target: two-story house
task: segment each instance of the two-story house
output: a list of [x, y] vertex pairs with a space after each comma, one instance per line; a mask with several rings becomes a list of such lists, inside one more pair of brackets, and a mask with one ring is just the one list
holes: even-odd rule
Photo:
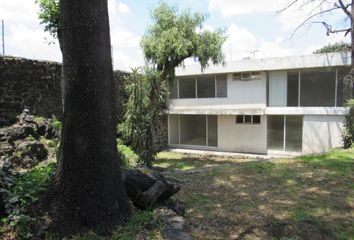
[[351, 56], [347, 53], [331, 53], [304, 56], [261, 59], [250, 59], [238, 61], [228, 62], [223, 66], [211, 66], [202, 71], [199, 65], [193, 65], [175, 69], [177, 78], [170, 90], [170, 96], [168, 100], [168, 139], [170, 147], [250, 153], [269, 154], [314, 153], [327, 151], [331, 148], [341, 146], [342, 142], [341, 134], [345, 125], [345, 116], [350, 109], [343, 107], [343, 80], [348, 74]]

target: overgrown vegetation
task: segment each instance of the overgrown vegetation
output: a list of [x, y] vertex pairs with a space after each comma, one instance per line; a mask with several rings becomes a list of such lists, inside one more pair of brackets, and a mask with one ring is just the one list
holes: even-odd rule
[[347, 52], [351, 50], [351, 47], [349, 43], [343, 42], [337, 42], [332, 44], [330, 42], [329, 44], [322, 47], [323, 48], [318, 49], [313, 52], [315, 54], [323, 53], [338, 52]]
[[49, 180], [54, 171], [55, 163], [51, 163], [37, 166], [27, 172], [19, 173], [12, 175], [1, 172], [1, 191], [4, 195], [5, 208], [6, 214], [1, 220], [2, 223], [1, 232], [4, 237], [8, 234], [12, 235], [16, 234], [18, 239], [27, 239], [33, 236], [33, 226], [38, 219], [36, 219], [35, 212], [31, 211], [31, 207], [37, 203], [41, 194], [45, 192]]
[[346, 129], [345, 127], [343, 134], [342, 132], [343, 143], [343, 147], [346, 148], [350, 148], [352, 145], [354, 141], [354, 99], [351, 99], [346, 102], [346, 106], [350, 108], [349, 113], [346, 117]]
[[154, 137], [156, 134], [155, 128], [159, 123], [167, 91], [166, 84], [161, 78], [158, 72], [149, 68], [136, 68], [127, 78], [127, 83], [126, 90], [129, 96], [129, 98], [125, 106], [125, 112], [122, 123], [118, 125], [118, 130], [125, 142], [129, 144], [139, 157], [139, 161], [149, 167], [150, 167], [159, 147], [154, 145]]

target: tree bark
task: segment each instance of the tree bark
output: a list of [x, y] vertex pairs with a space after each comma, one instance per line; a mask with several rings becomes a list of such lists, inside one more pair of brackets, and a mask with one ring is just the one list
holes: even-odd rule
[[60, 20], [61, 32], [61, 46], [63, 57], [63, 74], [65, 81], [65, 101], [60, 156], [58, 160], [58, 168], [48, 194], [49, 210], [53, 222], [52, 229], [62, 237], [69, 236], [91, 230], [98, 234], [109, 234], [117, 224], [123, 224], [131, 213], [122, 175], [116, 147], [115, 115], [115, 95], [113, 85], [113, 76], [107, 0], [60, 0], [61, 16]]

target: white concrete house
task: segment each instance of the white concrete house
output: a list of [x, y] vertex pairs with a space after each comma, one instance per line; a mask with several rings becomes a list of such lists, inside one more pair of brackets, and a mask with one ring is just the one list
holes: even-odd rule
[[170, 146], [180, 148], [264, 154], [284, 154], [315, 153], [324, 152], [334, 147], [338, 147], [342, 145], [341, 133], [345, 124], [345, 116], [350, 109], [343, 107], [343, 79], [347, 74], [350, 63], [350, 53], [332, 53], [303, 56], [260, 59], [251, 59], [229, 62], [224, 66], [210, 66], [202, 72], [199, 64], [176, 69], [177, 80], [170, 88], [171, 92], [168, 102], [168, 137]]

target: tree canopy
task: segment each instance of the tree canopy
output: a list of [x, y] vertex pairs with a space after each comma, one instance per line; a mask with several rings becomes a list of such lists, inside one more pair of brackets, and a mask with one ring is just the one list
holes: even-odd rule
[[36, 0], [36, 3], [39, 4], [40, 9], [39, 16], [38, 16], [41, 22], [40, 23], [44, 25], [44, 30], [48, 32], [55, 38], [57, 38], [59, 33], [59, 23], [60, 17], [59, 4], [59, 0]]
[[169, 5], [165, 3], [160, 3], [151, 13], [153, 24], [149, 27], [147, 32], [143, 37], [141, 43], [147, 62], [153, 65], [167, 77], [171, 79], [174, 77], [174, 68], [181, 64], [186, 59], [190, 57], [195, 57], [200, 63], [203, 68], [207, 67], [210, 61], [214, 64], [223, 63], [224, 57], [221, 47], [226, 39], [225, 31], [219, 28], [214, 31], [209, 31], [202, 28], [207, 16], [200, 13], [193, 13], [189, 10], [179, 11], [177, 7]]
[[314, 51], [313, 53], [324, 53], [335, 52], [339, 52], [346, 51], [346, 52], [351, 50], [351, 47], [349, 43], [341, 42], [337, 42], [333, 44], [331, 44], [331, 43], [322, 47], [321, 48]]

